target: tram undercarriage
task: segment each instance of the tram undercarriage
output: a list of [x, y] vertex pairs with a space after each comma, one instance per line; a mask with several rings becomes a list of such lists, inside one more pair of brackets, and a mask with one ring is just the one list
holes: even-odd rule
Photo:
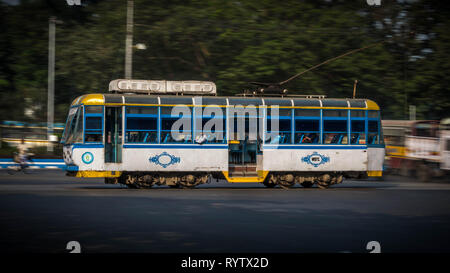
[[[209, 183], [213, 180], [226, 179], [222, 172], [207, 173], [203, 172], [195, 173], [186, 173], [182, 172], [168, 173], [158, 172], [160, 173], [150, 172], [130, 172], [128, 173], [122, 173], [120, 177], [105, 178], [105, 184], [123, 184], [130, 188], [150, 188], [154, 186], [168, 186], [172, 188], [193, 188], [199, 185]], [[311, 188], [315, 183], [320, 189], [325, 189], [332, 185], [341, 183], [348, 174], [340, 172], [317, 173], [313, 172], [300, 172], [296, 173], [290, 172], [270, 172], [265, 178], [262, 184], [269, 188], [278, 186], [284, 189], [288, 189], [293, 187], [298, 184], [305, 188]]]

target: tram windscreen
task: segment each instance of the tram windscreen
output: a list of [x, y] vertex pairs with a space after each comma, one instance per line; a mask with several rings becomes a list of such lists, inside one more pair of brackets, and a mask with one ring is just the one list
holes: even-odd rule
[[64, 130], [63, 134], [61, 138], [61, 143], [65, 143], [66, 141], [66, 139], [69, 134], [70, 129], [70, 125], [76, 113], [77, 108], [70, 108], [69, 111], [67, 119]]
[[70, 108], [69, 113], [66, 124], [63, 136], [61, 142], [67, 144], [76, 142], [82, 140], [82, 121], [83, 117], [81, 108]]

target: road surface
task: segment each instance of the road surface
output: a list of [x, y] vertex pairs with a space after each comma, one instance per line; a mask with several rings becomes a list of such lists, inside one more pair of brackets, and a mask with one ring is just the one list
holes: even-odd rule
[[4, 171], [0, 171], [0, 252], [44, 252], [67, 253], [66, 246], [69, 241], [79, 241], [83, 253], [113, 253], [148, 252], [152, 253], [189, 252], [211, 253], [222, 252], [234, 253], [251, 252], [369, 252], [366, 248], [368, 241], [380, 242], [381, 252], [450, 252], [450, 182], [442, 180], [430, 183], [423, 183], [412, 180], [389, 177], [383, 181], [345, 181], [326, 190], [316, 188], [306, 189], [299, 186], [289, 190], [277, 188], [269, 189], [257, 183], [235, 184], [215, 182], [192, 189], [173, 189], [165, 187], [157, 187], [150, 189], [128, 189], [120, 185], [107, 185], [100, 179], [83, 179], [64, 176], [64, 172], [39, 170], [29, 175], [23, 174], [9, 175]]

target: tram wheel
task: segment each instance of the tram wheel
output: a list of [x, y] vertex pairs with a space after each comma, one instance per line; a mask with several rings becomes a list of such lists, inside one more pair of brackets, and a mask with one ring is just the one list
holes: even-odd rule
[[180, 186], [185, 189], [192, 189], [196, 187], [197, 185], [196, 183], [192, 183], [192, 184], [188, 182], [187, 182], [183, 181], [185, 182], [180, 182]]
[[288, 189], [292, 188], [295, 184], [295, 182], [280, 182], [278, 185], [283, 189]]
[[305, 188], [311, 188], [313, 186], [313, 182], [307, 181], [300, 183], [301, 186]]
[[174, 184], [176, 185], [169, 185], [170, 188], [180, 188], [180, 185], [178, 184]]
[[326, 182], [317, 182], [318, 187], [321, 189], [325, 189], [329, 188], [330, 184]]

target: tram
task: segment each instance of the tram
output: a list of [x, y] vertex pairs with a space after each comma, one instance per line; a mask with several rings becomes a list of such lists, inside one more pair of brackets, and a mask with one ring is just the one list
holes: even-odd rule
[[209, 82], [187, 81], [182, 82], [170, 81], [123, 80], [111, 81], [109, 88], [110, 93], [86, 94], [75, 99], [71, 104], [62, 140], [64, 161], [67, 165], [68, 175], [79, 177], [105, 177], [105, 183], [120, 183], [132, 188], [146, 188], [158, 185], [174, 187], [190, 188], [219, 179], [225, 179], [231, 183], [259, 182], [268, 187], [292, 188], [296, 183], [306, 187], [316, 186], [323, 188], [342, 182], [344, 178], [357, 176], [374, 177], [382, 176], [385, 153], [379, 106], [370, 99], [335, 99], [322, 96], [286, 97], [273, 97], [243, 96], [225, 97], [217, 96], [215, 83]]

